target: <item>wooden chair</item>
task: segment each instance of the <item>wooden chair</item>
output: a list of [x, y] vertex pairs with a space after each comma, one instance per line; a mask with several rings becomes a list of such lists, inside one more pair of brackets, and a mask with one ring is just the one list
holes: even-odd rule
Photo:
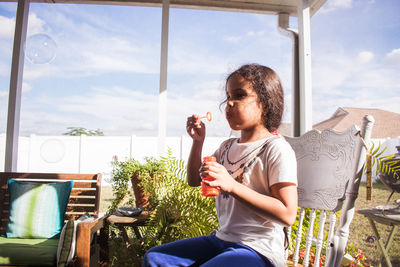
[[73, 266], [80, 266], [84, 267], [93, 266], [99, 266], [99, 258], [104, 256], [100, 251], [100, 246], [104, 247], [107, 241], [103, 230], [105, 226], [105, 218], [99, 215], [100, 195], [102, 174], [80, 174], [46, 173], [26, 173], [0, 172], [0, 235], [5, 234], [7, 225], [9, 218], [9, 196], [7, 188], [7, 181], [12, 178], [16, 178], [22, 181], [26, 181], [46, 183], [53, 182], [59, 182], [67, 180], [74, 180], [74, 185], [69, 200], [65, 216], [65, 220], [72, 219], [76, 219], [85, 214], [90, 215], [90, 217], [78, 223], [76, 239], [76, 259]]
[[[357, 197], [363, 166], [366, 156], [366, 149], [363, 142], [369, 143], [374, 119], [368, 115], [363, 118], [361, 131], [357, 126], [353, 126], [343, 132], [337, 132], [330, 129], [322, 131], [312, 130], [296, 138], [285, 137], [295, 151], [298, 167], [298, 203], [299, 207], [298, 224], [296, 235], [296, 242], [291, 263], [287, 266], [298, 266], [300, 245], [302, 238], [305, 239], [305, 252], [302, 265], [307, 266], [319, 266], [321, 255], [325, 247], [326, 255], [325, 266], [333, 267], [340, 266], [349, 235], [349, 227], [354, 215], [354, 204]], [[340, 211], [340, 221], [335, 233], [336, 213]], [[302, 228], [308, 223], [308, 229], [303, 237]], [[309, 252], [312, 247], [315, 247], [315, 255], [311, 256]], [[329, 214], [329, 226], [325, 225], [326, 219]], [[318, 224], [318, 229], [314, 229], [314, 224]], [[309, 261], [314, 256], [314, 262]], [[318, 222], [316, 220], [319, 214]], [[326, 233], [327, 238], [325, 242]]]

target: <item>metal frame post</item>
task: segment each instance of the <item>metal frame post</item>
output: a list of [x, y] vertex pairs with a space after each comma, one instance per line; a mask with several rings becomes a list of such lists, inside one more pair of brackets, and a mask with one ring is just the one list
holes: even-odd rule
[[23, 76], [24, 60], [24, 45], [26, 40], [29, 9], [30, 0], [18, 0], [15, 28], [13, 50], [11, 70], [10, 84], [8, 108], [6, 144], [5, 157], [5, 172], [12, 172], [17, 171], [18, 145], [20, 120], [21, 97]]
[[169, 0], [163, 0], [162, 9], [162, 24], [161, 47], [160, 74], [160, 84], [158, 110], [158, 154], [161, 156], [165, 154], [166, 140], [166, 133], [167, 119], [166, 121], [167, 113], [167, 76], [168, 54], [168, 43], [169, 21]]
[[298, 17], [299, 39], [299, 73], [300, 93], [299, 97], [300, 103], [300, 134], [303, 134], [308, 131], [312, 129], [312, 91], [311, 68], [311, 47], [310, 24], [310, 5], [309, 0], [298, 0]]

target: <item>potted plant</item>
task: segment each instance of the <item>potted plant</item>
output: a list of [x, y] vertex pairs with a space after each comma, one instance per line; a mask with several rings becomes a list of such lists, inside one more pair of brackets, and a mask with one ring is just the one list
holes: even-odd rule
[[[112, 162], [113, 168], [111, 182], [114, 198], [109, 209], [109, 213], [114, 213], [121, 204], [133, 205], [134, 202], [136, 207], [147, 206], [150, 197], [145, 193], [141, 184], [141, 180], [151, 179], [156, 176], [162, 176], [162, 174], [166, 172], [165, 165], [156, 159], [151, 157], [146, 157], [144, 163], [142, 163], [132, 158], [128, 159], [125, 161], [120, 161], [116, 160]], [[130, 183], [132, 187], [132, 192], [129, 187]]]

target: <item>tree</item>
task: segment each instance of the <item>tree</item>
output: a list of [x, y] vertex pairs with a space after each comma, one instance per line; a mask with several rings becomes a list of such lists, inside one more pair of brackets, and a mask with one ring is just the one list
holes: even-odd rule
[[83, 135], [90, 136], [104, 136], [104, 134], [100, 129], [92, 130], [87, 130], [86, 128], [80, 127], [67, 127], [68, 131], [64, 133], [63, 134], [63, 135], [74, 136], [79, 136]]

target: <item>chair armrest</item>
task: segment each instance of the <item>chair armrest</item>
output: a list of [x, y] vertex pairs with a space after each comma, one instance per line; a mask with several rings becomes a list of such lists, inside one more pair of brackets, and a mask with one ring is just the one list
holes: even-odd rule
[[89, 217], [78, 223], [77, 227], [76, 248], [76, 257], [77, 261], [76, 262], [77, 266], [86, 267], [90, 267], [91, 247], [92, 239], [94, 235], [100, 230], [105, 227], [106, 221], [107, 216], [99, 216], [101, 217], [95, 216], [97, 217]]
[[106, 221], [107, 217], [104, 215], [100, 216], [89, 217], [79, 222], [77, 228], [78, 226], [78, 237], [79, 235], [79, 229], [81, 229], [83, 231], [89, 231], [92, 233], [96, 232], [105, 226]]

